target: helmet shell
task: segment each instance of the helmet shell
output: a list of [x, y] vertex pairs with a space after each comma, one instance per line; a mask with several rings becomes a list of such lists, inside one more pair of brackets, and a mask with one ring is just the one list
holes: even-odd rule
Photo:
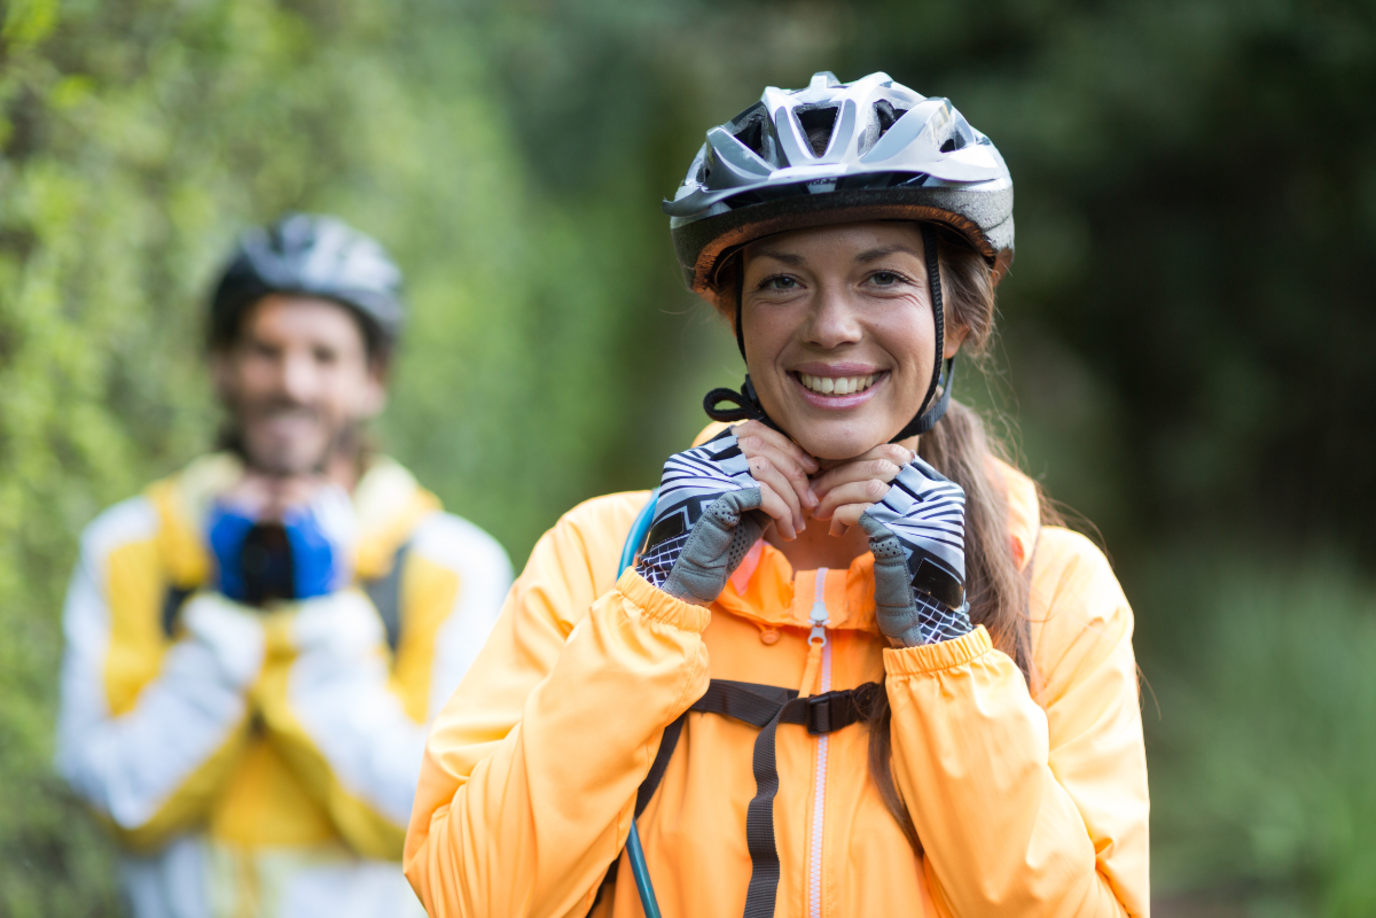
[[291, 213], [265, 228], [250, 229], [240, 237], [211, 299], [209, 334], [212, 345], [232, 342], [244, 312], [265, 296], [276, 293], [330, 299], [349, 307], [363, 320], [371, 350], [385, 352], [396, 342], [405, 318], [401, 297], [402, 273], [379, 242], [332, 216]]
[[921, 95], [880, 72], [843, 84], [831, 72], [820, 72], [803, 91], [766, 88], [760, 101], [727, 123], [711, 129], [673, 200], [663, 202], [686, 285], [709, 298], [717, 291], [716, 275], [724, 256], [750, 241], [780, 232], [843, 222], [898, 219], [941, 222], [960, 232], [990, 263], [998, 280], [1012, 261], [1014, 244], [1012, 180], [1004, 160], [989, 138], [972, 127], [947, 99]]

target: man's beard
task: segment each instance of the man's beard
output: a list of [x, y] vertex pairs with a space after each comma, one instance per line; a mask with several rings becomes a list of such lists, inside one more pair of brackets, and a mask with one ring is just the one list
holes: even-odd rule
[[[338, 458], [357, 459], [365, 449], [367, 439], [360, 422], [352, 420], [344, 422], [334, 430], [317, 454], [298, 461], [266, 454], [267, 451], [254, 449], [245, 434], [237, 413], [231, 405], [230, 416], [222, 427], [217, 440], [217, 448], [235, 453], [249, 470], [273, 477], [284, 477], [325, 473], [333, 460]], [[297, 406], [281, 406], [275, 410], [311, 411]]]

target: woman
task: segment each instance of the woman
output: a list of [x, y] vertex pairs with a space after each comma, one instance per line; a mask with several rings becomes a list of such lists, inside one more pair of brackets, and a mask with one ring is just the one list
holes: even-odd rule
[[406, 872], [432, 915], [640, 915], [642, 906], [624, 846], [642, 839], [649, 880], [665, 916], [1147, 915], [1147, 788], [1129, 609], [1103, 555], [1042, 511], [1034, 483], [992, 456], [975, 414], [949, 399], [958, 351], [978, 351], [990, 336], [995, 286], [1012, 257], [1011, 179], [997, 150], [943, 99], [927, 99], [878, 73], [847, 85], [819, 73], [805, 91], [766, 90], [760, 104], [711, 132], [668, 212], [688, 284], [731, 318], [749, 372], [742, 392], [715, 391], [708, 412], [742, 424], [709, 428], [706, 442], [669, 459], [635, 567], [618, 576], [618, 560], [646, 494], [608, 495], [572, 509], [537, 545], [490, 642], [433, 727], [407, 842]]

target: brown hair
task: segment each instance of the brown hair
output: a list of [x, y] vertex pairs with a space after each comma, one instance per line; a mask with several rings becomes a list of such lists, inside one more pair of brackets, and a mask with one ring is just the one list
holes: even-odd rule
[[[1029, 580], [1023, 576], [1014, 555], [1005, 490], [990, 477], [990, 457], [1008, 459], [1006, 446], [988, 434], [977, 412], [952, 399], [943, 418], [919, 442], [919, 455], [962, 488], [966, 495], [966, 587], [972, 623], [986, 627], [994, 645], [1013, 660], [1031, 685], [1034, 679], [1028, 604]], [[942, 226], [937, 234], [947, 324], [967, 330], [961, 355], [982, 358], [993, 330], [995, 297], [991, 266], [963, 237]], [[880, 692], [870, 716], [869, 767], [879, 793], [916, 852], [922, 849], [910, 815], [896, 787], [891, 766], [890, 708], [886, 692]]]
[[[962, 488], [966, 496], [966, 591], [972, 623], [986, 627], [995, 647], [1010, 656], [1032, 686], [1035, 682], [1028, 610], [1029, 581], [1018, 568], [1009, 527], [1009, 509], [1003, 485], [990, 477], [990, 458], [1009, 459], [1005, 445], [987, 432], [979, 413], [952, 398], [942, 419], [919, 442], [919, 455]], [[946, 325], [966, 330], [961, 357], [980, 360], [994, 331], [995, 285], [992, 266], [961, 234], [941, 224], [936, 224]], [[870, 728], [868, 756], [870, 773], [885, 804], [916, 851], [921, 853], [921, 844], [911, 817], [896, 786], [892, 772], [891, 713], [886, 692], [880, 691], [865, 719]], [[734, 321], [740, 261], [733, 257], [720, 276], [718, 308]], [[1043, 522], [1057, 520], [1042, 500]]]

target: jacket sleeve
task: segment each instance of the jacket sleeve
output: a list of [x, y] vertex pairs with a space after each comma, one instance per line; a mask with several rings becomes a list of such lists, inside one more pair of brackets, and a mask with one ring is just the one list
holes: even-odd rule
[[1136, 668], [1131, 646], [1132, 614], [1104, 557], [1084, 539], [1063, 530], [1044, 530], [1033, 588], [1033, 609], [1047, 609], [1037, 628], [1036, 662], [1041, 685], [1036, 702], [1014, 661], [992, 647], [983, 627], [961, 638], [933, 645], [884, 651], [891, 707], [895, 776], [923, 846], [925, 867], [935, 900], [946, 915], [1111, 916], [1148, 914], [1148, 795]]
[[583, 916], [590, 908], [596, 888], [629, 832], [636, 790], [650, 768], [664, 729], [706, 691], [709, 663], [700, 635], [710, 619], [707, 610], [671, 598], [629, 570], [599, 598], [595, 590], [615, 575], [616, 559], [630, 516], [615, 527], [575, 510], [539, 542], [510, 596], [491, 640], [435, 723], [427, 747], [404, 859], [407, 875], [430, 915]]
[[171, 643], [163, 636], [160, 618], [164, 587], [154, 545], [158, 518], [145, 498], [134, 498], [107, 511], [86, 531], [64, 608], [64, 648], [56, 758], [57, 770], [131, 846], [150, 849], [200, 819], [231, 769], [246, 735], [247, 687], [257, 676], [263, 656], [263, 632], [251, 615], [216, 597], [196, 596], [183, 608], [184, 635]]
[[271, 738], [311, 792], [321, 800], [343, 838], [358, 852], [379, 859], [399, 860], [424, 746], [426, 726], [442, 701], [453, 691], [490, 632], [510, 583], [510, 566], [504, 551], [485, 533], [453, 516], [436, 513], [416, 529], [400, 575], [401, 632], [394, 660], [388, 652], [382, 621], [375, 607], [357, 590], [303, 603], [294, 616], [282, 618], [271, 636], [269, 660], [256, 697]]

